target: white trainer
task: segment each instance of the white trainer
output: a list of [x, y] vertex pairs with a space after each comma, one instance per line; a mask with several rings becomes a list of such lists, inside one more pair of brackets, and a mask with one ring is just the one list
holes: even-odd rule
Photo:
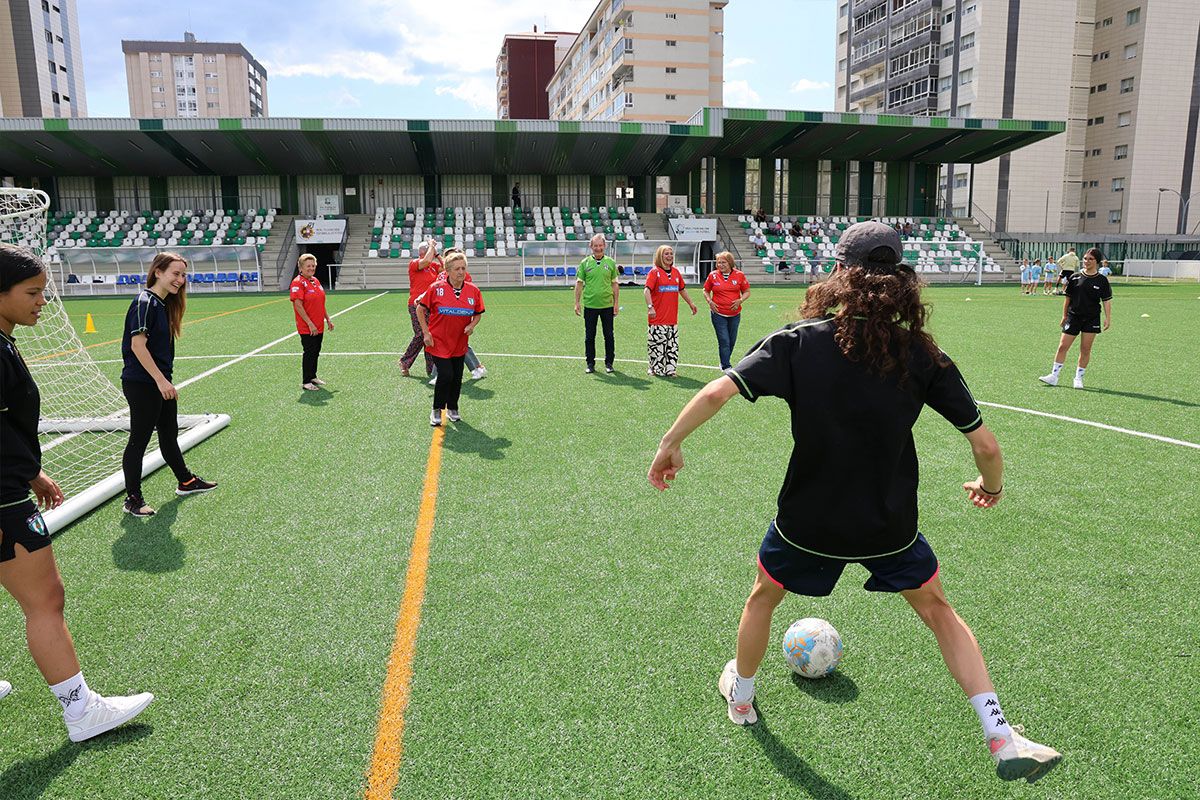
[[152, 693], [144, 693], [128, 696], [104, 697], [94, 693], [92, 699], [81, 718], [74, 721], [66, 720], [70, 741], [81, 742], [111, 730], [133, 719], [145, 709], [154, 698]]
[[439, 409], [435, 409], [431, 411], [430, 422], [431, 426], [438, 427], [442, 425], [442, 411]]
[[436, 376], [434, 377], [433, 377], [428, 381], [428, 385], [433, 386], [437, 385], [437, 380]]
[[1058, 376], [1052, 373], [1048, 375], [1038, 377], [1038, 380], [1050, 386], [1057, 386], [1058, 382]]
[[457, 410], [447, 410], [446, 415], [450, 422], [460, 422], [462, 418]]
[[1053, 769], [1062, 759], [1062, 755], [1050, 747], [1028, 740], [1022, 736], [1023, 727], [1014, 724], [1012, 738], [1006, 739], [997, 736], [989, 739], [988, 744], [996, 764], [996, 771], [999, 778], [1008, 781], [1024, 778], [1028, 783], [1034, 783]]
[[1084, 383], [1082, 377], [1075, 377], [1073, 381], [1073, 387], [1076, 389], [1084, 389]]
[[487, 368], [481, 365], [475, 369], [471, 371], [471, 378], [477, 380], [486, 377], [488, 373]]
[[735, 724], [743, 726], [756, 724], [758, 720], [757, 712], [753, 704], [753, 697], [747, 700], [735, 703], [732, 698], [734, 685], [737, 677], [736, 668], [736, 659], [731, 659], [725, 666], [719, 679], [718, 686], [719, 693], [727, 700], [728, 707], [727, 711], [729, 719]]
[[12, 686], [9, 682], [0, 680], [0, 698], [4, 697], [11, 692]]

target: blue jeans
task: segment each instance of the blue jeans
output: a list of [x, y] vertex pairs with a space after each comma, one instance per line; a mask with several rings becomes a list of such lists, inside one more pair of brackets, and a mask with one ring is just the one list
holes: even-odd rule
[[722, 369], [729, 369], [732, 351], [736, 344], [738, 329], [740, 322], [740, 314], [732, 317], [726, 317], [710, 311], [712, 322], [717, 336], [720, 364]]

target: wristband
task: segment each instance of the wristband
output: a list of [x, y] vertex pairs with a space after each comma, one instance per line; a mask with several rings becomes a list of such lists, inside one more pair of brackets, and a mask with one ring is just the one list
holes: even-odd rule
[[980, 489], [983, 493], [993, 497], [998, 496], [1002, 493], [1003, 489], [1003, 485], [999, 491], [993, 492], [987, 489], [980, 483]]

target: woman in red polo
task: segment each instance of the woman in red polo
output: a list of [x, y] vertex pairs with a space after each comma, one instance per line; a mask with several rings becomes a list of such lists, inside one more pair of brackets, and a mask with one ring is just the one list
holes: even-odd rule
[[718, 342], [719, 357], [721, 369], [726, 370], [731, 367], [731, 356], [735, 347], [743, 303], [750, 295], [749, 283], [744, 273], [736, 268], [733, 255], [726, 250], [716, 255], [715, 264], [716, 268], [709, 274], [704, 284], [703, 293], [710, 307], [712, 321]]
[[291, 282], [289, 295], [294, 308], [296, 324], [303, 350], [302, 365], [302, 389], [316, 391], [326, 383], [317, 377], [317, 368], [325, 326], [332, 332], [335, 327], [326, 310], [324, 289], [315, 275], [317, 261], [314, 255], [306, 253], [298, 258], [298, 274]]
[[446, 279], [435, 281], [418, 301], [417, 318], [422, 332], [425, 351], [433, 359], [437, 376], [430, 422], [434, 427], [442, 425], [442, 408], [446, 409], [447, 417], [454, 422], [460, 421], [459, 404], [465, 358], [469, 338], [485, 310], [481, 293], [475, 284], [467, 281], [467, 258], [461, 251], [446, 254], [445, 263]]
[[683, 276], [674, 266], [673, 248], [669, 245], [662, 245], [657, 248], [654, 258], [654, 267], [647, 277], [644, 292], [648, 310], [648, 346], [649, 374], [658, 376], [675, 377], [678, 358], [678, 304], [681, 294], [694, 316], [697, 312], [697, 307], [690, 299], [686, 291]]

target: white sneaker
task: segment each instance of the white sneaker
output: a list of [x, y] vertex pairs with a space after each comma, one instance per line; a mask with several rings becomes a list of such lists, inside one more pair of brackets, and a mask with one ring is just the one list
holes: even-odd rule
[[319, 387], [312, 382], [308, 382], [303, 384], [302, 385], [302, 389], [309, 391], [318, 391]]
[[1075, 377], [1073, 381], [1073, 387], [1076, 389], [1084, 389], [1084, 383], [1082, 377]]
[[1030, 783], [1034, 783], [1046, 774], [1062, 760], [1062, 755], [1050, 747], [1025, 739], [1021, 734], [1024, 728], [1015, 724], [1013, 736], [1006, 740], [999, 737], [990, 738], [988, 744], [995, 761], [997, 774], [1000, 779], [1008, 781], [1024, 778]]
[[113, 729], [133, 719], [145, 709], [154, 698], [153, 694], [145, 693], [129, 696], [105, 697], [94, 694], [82, 717], [74, 721], [65, 720], [70, 740], [74, 742], [81, 742]]
[[4, 697], [11, 692], [12, 686], [9, 682], [0, 680], [0, 698]]
[[460, 413], [456, 410], [447, 410], [446, 415], [450, 422], [457, 422], [461, 421]]
[[433, 377], [428, 381], [428, 385], [433, 386], [435, 386], [437, 382], [437, 378]]
[[326, 385], [326, 382], [318, 378], [314, 378], [311, 383], [319, 387], [322, 387]]
[[1037, 379], [1040, 381], [1050, 386], [1057, 386], [1058, 382], [1058, 376], [1052, 373], [1047, 375], [1041, 376]]
[[431, 426], [436, 427], [441, 426], [442, 422], [442, 413], [440, 409], [435, 409], [431, 411], [430, 422]]
[[475, 369], [471, 371], [471, 378], [477, 380], [486, 377], [488, 373], [487, 368], [481, 365]]
[[732, 699], [732, 690], [737, 676], [736, 669], [736, 659], [731, 659], [725, 666], [719, 679], [718, 686], [719, 693], [727, 700], [728, 707], [727, 711], [729, 719], [735, 724], [744, 726], [756, 724], [758, 720], [757, 713], [753, 705], [753, 697], [746, 701], [735, 703]]

